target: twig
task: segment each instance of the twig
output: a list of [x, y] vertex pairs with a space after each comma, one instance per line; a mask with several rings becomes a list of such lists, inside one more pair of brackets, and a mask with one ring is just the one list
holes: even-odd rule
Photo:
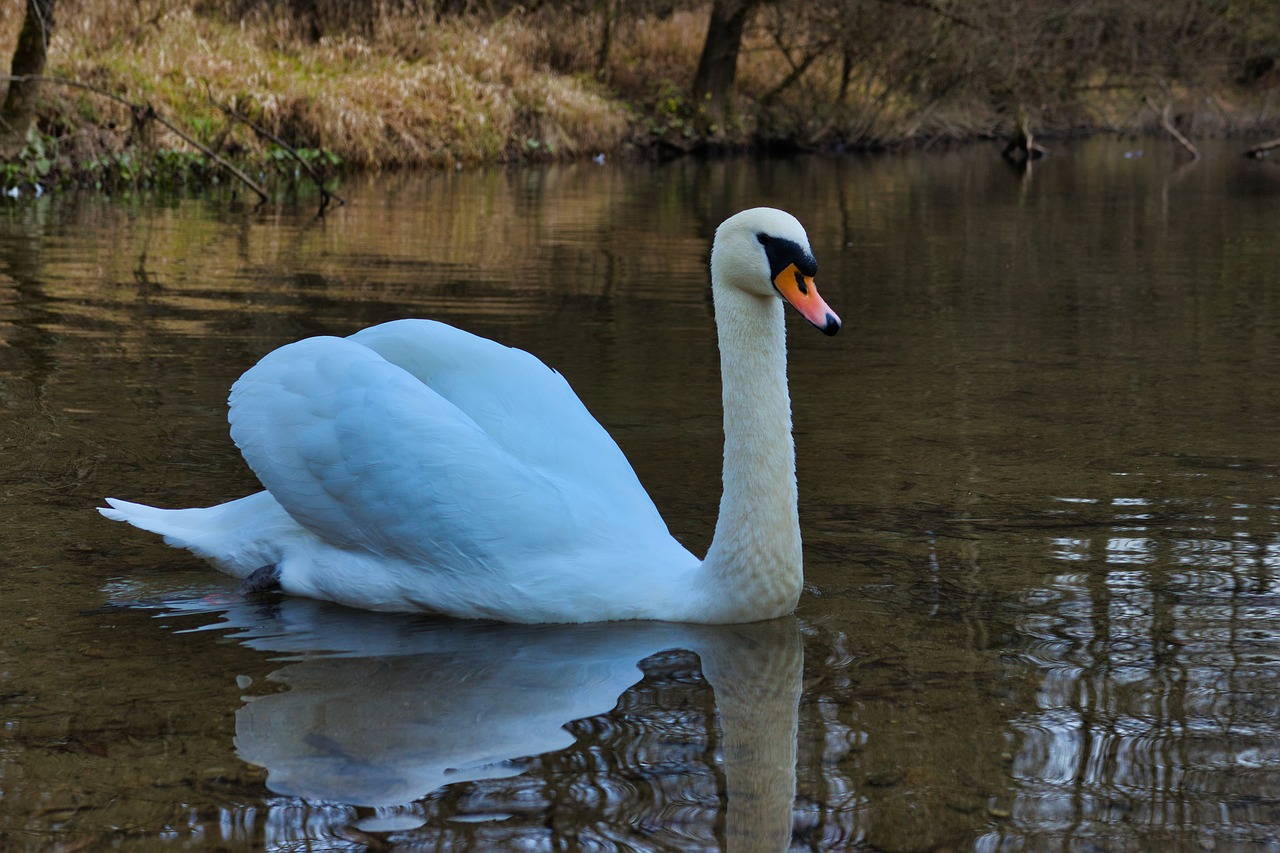
[[1170, 117], [1171, 105], [1167, 102], [1162, 110], [1157, 107], [1150, 97], [1144, 96], [1144, 100], [1151, 109], [1157, 113], [1164, 129], [1174, 137], [1191, 155], [1194, 160], [1198, 160], [1201, 156], [1195, 145], [1175, 127]]
[[1015, 132], [1001, 153], [1003, 158], [1016, 166], [1028, 166], [1033, 160], [1040, 159], [1049, 152], [1035, 141], [1033, 128], [1029, 111], [1024, 106], [1020, 105], [1017, 111]]
[[812, 63], [823, 55], [830, 42], [820, 45], [817, 50], [806, 55], [799, 64], [794, 63], [789, 55], [784, 51], [785, 56], [792, 69], [784, 79], [759, 99], [760, 104], [765, 105], [771, 104], [775, 98], [803, 76]]
[[331, 199], [337, 201], [339, 205], [346, 206], [346, 201], [342, 197], [330, 191], [325, 187], [323, 179], [309, 162], [304, 159], [295, 149], [269, 130], [259, 125], [237, 110], [231, 107], [216, 101], [210, 96], [210, 101], [230, 117], [243, 123], [284, 150], [294, 158], [308, 174], [315, 183], [322, 196], [320, 214], [322, 214]]
[[237, 177], [258, 195], [261, 201], [265, 202], [270, 199], [266, 191], [239, 169], [212, 150], [195, 140], [154, 110], [151, 106], [146, 106], [147, 115], [155, 119], [191, 145], [214, 159], [221, 165]]
[[930, 12], [965, 28], [981, 32], [982, 28], [970, 21], [926, 0], [880, 0], [882, 4], [918, 9]]
[[270, 200], [267, 192], [238, 168], [217, 153], [195, 140], [167, 119], [155, 111], [153, 106], [134, 103], [114, 93], [93, 85], [66, 78], [38, 75], [0, 75], [0, 79], [12, 82], [21, 82], [32, 81], [62, 85], [82, 89], [102, 96], [128, 107], [145, 118], [153, 118], [189, 144], [204, 153], [237, 177], [257, 195], [262, 202]]
[[1244, 152], [1244, 156], [1259, 159], [1268, 155], [1271, 150], [1280, 147], [1280, 138], [1276, 138], [1259, 144], [1250, 148]]

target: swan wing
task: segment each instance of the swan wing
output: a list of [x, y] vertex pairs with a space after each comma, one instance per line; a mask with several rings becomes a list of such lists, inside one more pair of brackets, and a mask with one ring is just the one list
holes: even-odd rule
[[656, 516], [656, 511], [627, 460], [606, 430], [592, 416], [563, 377], [531, 354], [435, 321], [399, 320], [367, 328], [349, 337], [411, 374], [473, 420], [494, 442], [528, 465], [585, 483], [595, 481], [607, 487], [611, 496], [624, 501], [636, 499]]
[[233, 386], [230, 401], [231, 434], [251, 468], [286, 511], [320, 538], [335, 545], [458, 571], [517, 564], [550, 552], [589, 548], [601, 541], [649, 536], [667, 531], [622, 454], [560, 376], [529, 355], [436, 323], [401, 321], [345, 338], [316, 337], [288, 345], [266, 356]]

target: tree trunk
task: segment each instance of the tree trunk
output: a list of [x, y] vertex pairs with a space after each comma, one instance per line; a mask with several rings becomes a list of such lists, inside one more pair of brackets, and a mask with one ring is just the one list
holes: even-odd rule
[[715, 136], [722, 132], [728, 111], [729, 98], [736, 74], [737, 59], [745, 26], [759, 0], [714, 0], [706, 39], [694, 79], [693, 92], [696, 105], [709, 133]]
[[[46, 62], [48, 42], [52, 32], [55, 0], [26, 0], [26, 13], [11, 63], [11, 74], [15, 77], [38, 77], [43, 74]], [[3, 104], [0, 108], [0, 160], [10, 160], [16, 157], [25, 144], [27, 134], [34, 120], [36, 104], [40, 83], [37, 79], [12, 80]]]
[[597, 0], [596, 5], [602, 16], [600, 39], [600, 43], [596, 59], [595, 75], [598, 80], [604, 80], [618, 15], [618, 0]]

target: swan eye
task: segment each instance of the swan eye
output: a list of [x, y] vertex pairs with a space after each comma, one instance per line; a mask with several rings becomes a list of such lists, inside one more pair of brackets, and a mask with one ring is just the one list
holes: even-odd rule
[[757, 239], [763, 248], [770, 267], [770, 278], [776, 280], [779, 274], [789, 266], [794, 265], [799, 272], [805, 276], [812, 277], [816, 275], [817, 264], [809, 249], [790, 239], [772, 236], [762, 232], [757, 234]]

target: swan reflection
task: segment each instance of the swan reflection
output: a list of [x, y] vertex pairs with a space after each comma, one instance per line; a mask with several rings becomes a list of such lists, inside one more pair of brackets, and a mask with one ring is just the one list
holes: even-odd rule
[[[251, 601], [229, 593], [162, 602], [165, 612], [218, 613], [220, 621], [197, 630], [228, 630], [244, 646], [288, 656], [267, 679], [284, 690], [258, 684], [236, 713], [235, 748], [243, 760], [267, 769], [267, 786], [277, 794], [330, 804], [379, 807], [376, 818], [359, 824], [364, 829], [405, 828], [405, 821], [443, 825], [494, 816], [482, 813], [430, 814], [439, 797], [416, 803], [446, 785], [515, 776], [531, 768], [531, 758], [571, 747], [577, 738], [565, 727], [574, 721], [610, 713], [643, 675], [640, 664], [660, 653], [676, 649], [695, 652], [714, 695], [719, 754], [704, 744], [694, 753], [720, 781], [711, 786], [683, 785], [675, 793], [634, 789], [645, 782], [644, 759], [628, 751], [612, 757], [605, 772], [621, 778], [587, 780], [610, 798], [642, 798], [640, 803], [603, 803], [605, 812], [644, 810], [645, 835], [664, 831], [663, 807], [689, 815], [690, 798], [703, 800], [691, 811], [715, 817], [693, 831], [735, 849], [782, 850], [790, 840], [795, 783], [797, 705], [801, 686], [802, 644], [794, 618], [737, 626], [699, 626], [664, 623], [614, 623], [562, 626], [515, 626], [363, 612], [306, 599]], [[543, 807], [553, 812], [564, 804], [553, 797]]]

